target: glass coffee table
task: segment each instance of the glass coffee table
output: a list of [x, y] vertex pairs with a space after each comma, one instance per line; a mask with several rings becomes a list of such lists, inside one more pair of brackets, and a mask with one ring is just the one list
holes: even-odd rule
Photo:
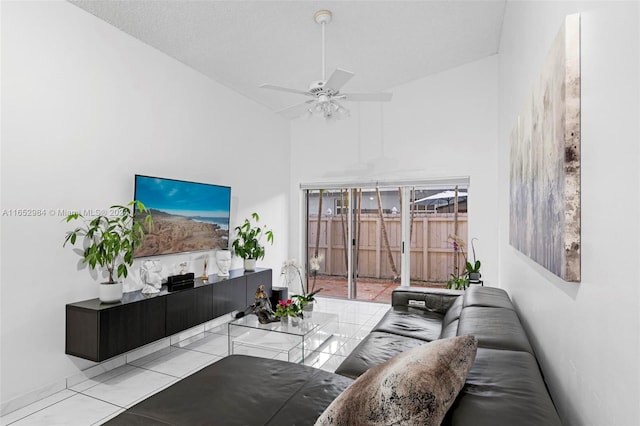
[[228, 323], [228, 336], [229, 354], [238, 353], [242, 347], [244, 354], [249, 348], [265, 350], [273, 353], [275, 357], [292, 362], [304, 363], [305, 357], [320, 347], [337, 332], [338, 322], [338, 316], [333, 314], [314, 312], [311, 318], [301, 319], [297, 325], [293, 325], [290, 319], [289, 323], [276, 322], [267, 324], [260, 324], [256, 315], [251, 314], [235, 320]]

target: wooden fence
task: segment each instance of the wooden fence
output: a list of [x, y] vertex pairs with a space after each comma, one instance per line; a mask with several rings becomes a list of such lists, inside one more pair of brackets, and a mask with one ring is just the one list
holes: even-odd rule
[[[454, 233], [454, 214], [433, 214], [417, 213], [413, 219], [410, 259], [411, 269], [410, 280], [433, 282], [446, 282], [454, 269], [454, 252], [452, 242], [447, 238]], [[382, 228], [379, 216], [375, 214], [362, 214], [360, 224], [360, 230], [358, 262], [358, 277], [393, 279], [394, 275], [390, 264], [381, 232]], [[319, 274], [329, 275], [346, 276], [345, 239], [343, 229], [346, 229], [346, 217], [342, 220], [341, 215], [321, 215], [320, 234], [318, 253], [325, 259], [321, 262]], [[400, 272], [401, 220], [399, 214], [385, 214], [383, 217], [393, 258], [398, 272]], [[308, 220], [309, 232], [309, 256], [313, 255], [315, 247], [317, 227], [317, 215], [311, 215]], [[458, 236], [464, 241], [466, 253], [468, 228], [467, 213], [458, 213]], [[464, 269], [464, 256], [459, 256], [458, 263], [461, 273]]]

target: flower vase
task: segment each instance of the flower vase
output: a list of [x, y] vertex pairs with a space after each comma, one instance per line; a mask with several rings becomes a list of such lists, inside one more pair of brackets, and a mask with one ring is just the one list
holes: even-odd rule
[[281, 325], [286, 326], [288, 326], [289, 322], [289, 317], [287, 316], [282, 316], [281, 318], [280, 316]]
[[291, 317], [290, 322], [293, 327], [297, 327], [298, 326], [300, 322], [300, 318], [298, 317]]

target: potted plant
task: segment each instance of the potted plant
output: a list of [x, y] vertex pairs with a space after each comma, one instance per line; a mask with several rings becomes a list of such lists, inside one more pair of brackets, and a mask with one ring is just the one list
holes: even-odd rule
[[464, 241], [456, 235], [449, 235], [448, 238], [452, 245], [454, 256], [454, 269], [450, 276], [451, 277], [447, 282], [447, 289], [464, 290], [468, 287], [469, 282], [466, 271], [460, 272], [458, 260], [459, 256], [462, 255], [464, 260], [464, 265], [468, 264], [464, 249], [465, 245]]
[[472, 238], [471, 242], [473, 257], [473, 263], [466, 261], [466, 273], [469, 283], [474, 283], [476, 284], [480, 282], [481, 275], [480, 271], [481, 263], [480, 261], [476, 259], [475, 249], [474, 246], [474, 241], [478, 238]]
[[[256, 260], [265, 258], [265, 249], [261, 242], [262, 238], [266, 236], [267, 242], [273, 243], [273, 233], [265, 227], [261, 227], [256, 224], [259, 222], [259, 215], [255, 212], [251, 214], [251, 218], [246, 218], [243, 224], [236, 227], [236, 238], [233, 243], [233, 247], [236, 255], [244, 259], [244, 267], [245, 271], [254, 271]], [[255, 225], [252, 224], [250, 219], [255, 220]]]
[[310, 318], [312, 317], [313, 309], [315, 298], [314, 296], [322, 290], [324, 289], [322, 288], [305, 294], [299, 295], [296, 295], [291, 296], [296, 299], [303, 313], [303, 317]]
[[[83, 225], [67, 233], [63, 246], [69, 243], [74, 246], [79, 236], [85, 244], [83, 255], [83, 263], [87, 263], [91, 269], [106, 268], [109, 278], [107, 282], [99, 284], [99, 297], [102, 302], [111, 303], [120, 301], [122, 297], [122, 282], [118, 283], [115, 278], [127, 277], [129, 268], [133, 263], [135, 250], [143, 240], [145, 233], [144, 227], [152, 228], [152, 218], [145, 206], [139, 201], [134, 200], [126, 206], [116, 205], [110, 207], [111, 216], [99, 215], [90, 219], [86, 218], [78, 212], [70, 214], [66, 217], [66, 222], [78, 220], [82, 221]], [[134, 220], [135, 210], [147, 214], [142, 222]]]
[[274, 314], [278, 318], [280, 318], [282, 323], [287, 323], [290, 317], [292, 320], [292, 325], [296, 325], [298, 320], [302, 313], [300, 305], [291, 299], [286, 300], [288, 301], [279, 300]]

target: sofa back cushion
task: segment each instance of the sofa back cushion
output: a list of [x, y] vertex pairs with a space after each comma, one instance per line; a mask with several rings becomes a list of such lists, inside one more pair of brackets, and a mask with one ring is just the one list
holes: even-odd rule
[[502, 349], [516, 351], [523, 351], [534, 354], [525, 332], [515, 311], [510, 309], [495, 308], [489, 307], [466, 307], [462, 310], [458, 326], [458, 334], [463, 335], [470, 334], [476, 336], [478, 340], [478, 346], [484, 348]]
[[488, 307], [509, 309], [513, 310], [514, 308], [508, 294], [503, 289], [492, 287], [474, 286], [466, 289], [464, 296], [464, 307], [470, 307], [474, 306], [479, 307]]

